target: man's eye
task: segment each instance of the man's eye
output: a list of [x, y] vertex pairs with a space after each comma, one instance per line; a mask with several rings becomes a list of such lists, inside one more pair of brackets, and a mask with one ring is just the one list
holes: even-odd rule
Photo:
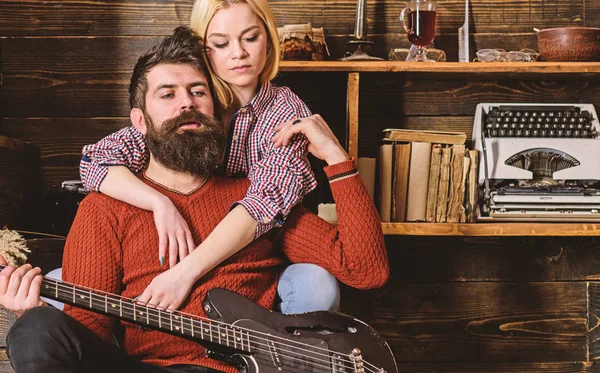
[[164, 99], [166, 99], [174, 97], [174, 94], [173, 93], [170, 93], [160, 96]]
[[205, 96], [205, 92], [203, 91], [192, 91], [192, 95], [197, 96], [195, 97], [200, 97]]

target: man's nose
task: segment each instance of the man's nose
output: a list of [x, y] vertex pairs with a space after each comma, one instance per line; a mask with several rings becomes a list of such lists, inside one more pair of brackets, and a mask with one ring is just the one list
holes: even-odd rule
[[181, 110], [188, 110], [192, 108], [195, 108], [195, 103], [191, 94], [187, 93], [186, 93], [181, 96], [180, 106]]

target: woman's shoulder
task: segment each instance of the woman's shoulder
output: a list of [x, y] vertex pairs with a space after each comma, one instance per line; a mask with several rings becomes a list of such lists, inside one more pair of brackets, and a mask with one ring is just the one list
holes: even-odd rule
[[271, 83], [266, 83], [265, 89], [269, 91], [265, 94], [270, 97], [270, 105], [266, 105], [264, 112], [270, 116], [276, 115], [276, 116], [284, 118], [301, 117], [305, 117], [311, 115], [310, 111], [302, 99], [287, 86], [277, 86]]

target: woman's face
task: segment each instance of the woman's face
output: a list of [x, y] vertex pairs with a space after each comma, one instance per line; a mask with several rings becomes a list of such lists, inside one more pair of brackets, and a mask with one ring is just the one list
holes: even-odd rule
[[208, 26], [206, 40], [210, 62], [216, 74], [234, 89], [247, 88], [256, 89], [259, 83], [259, 76], [265, 66], [267, 54], [267, 46], [268, 42], [266, 30], [262, 21], [247, 3], [233, 3], [228, 8], [224, 8], [217, 11]]

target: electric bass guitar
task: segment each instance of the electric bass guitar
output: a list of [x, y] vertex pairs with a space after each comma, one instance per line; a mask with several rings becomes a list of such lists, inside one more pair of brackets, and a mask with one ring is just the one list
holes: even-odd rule
[[228, 290], [219, 288], [210, 290], [203, 302], [203, 308], [208, 318], [177, 312], [165, 311], [138, 303], [131, 299], [90, 289], [45, 277], [42, 284], [41, 295], [73, 306], [120, 319], [135, 324], [192, 340], [204, 346], [208, 357], [226, 362], [235, 367], [242, 373], [268, 372], [363, 373], [397, 373], [396, 361], [388, 345], [376, 331], [366, 324], [347, 315], [323, 311], [294, 315], [285, 315], [267, 310], [248, 299]]

